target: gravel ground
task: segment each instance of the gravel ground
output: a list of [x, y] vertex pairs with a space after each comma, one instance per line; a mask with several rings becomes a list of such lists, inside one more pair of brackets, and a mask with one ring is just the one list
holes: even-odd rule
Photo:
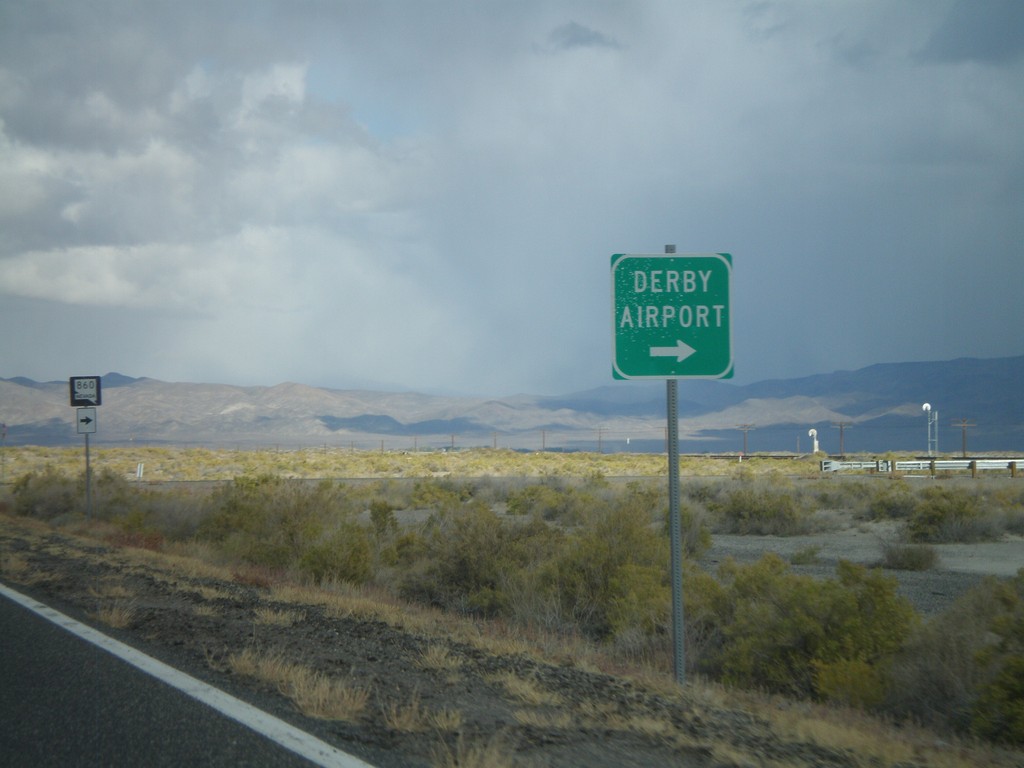
[[[899, 540], [898, 524], [893, 522], [872, 522], [853, 525], [830, 532], [787, 537], [715, 534], [711, 549], [701, 562], [709, 569], [729, 557], [739, 562], [752, 562], [767, 552], [774, 552], [787, 561], [797, 554], [815, 550], [814, 561], [808, 564], [793, 564], [793, 571], [819, 577], [833, 577], [838, 560], [843, 559], [871, 567], [881, 566], [883, 556], [883, 545]], [[1024, 537], [1007, 535], [1002, 541], [967, 544], [942, 544], [932, 545], [938, 554], [937, 566], [927, 571], [884, 570], [898, 580], [900, 593], [909, 599], [920, 613], [929, 614], [940, 612], [987, 576], [1010, 577], [1024, 566]]]
[[[212, 576], [199, 566], [57, 532], [45, 526], [0, 515], [0, 579], [88, 623], [103, 625], [104, 609], [121, 605], [126, 621], [119, 629], [102, 628], [146, 652], [249, 701], [383, 768], [444, 766], [590, 768], [676, 765], [691, 768], [810, 768], [814, 766], [904, 768], [1024, 765], [1024, 755], [961, 745], [928, 733], [862, 722], [863, 734], [840, 713], [813, 710], [808, 704], [727, 695], [713, 686], [689, 685], [681, 688], [666, 680], [640, 680], [583, 663], [561, 650], [543, 654], [520, 637], [517, 650], [500, 650], [488, 625], [433, 619], [426, 624], [402, 606], [352, 604], [342, 610], [308, 596], [306, 600], [237, 578]], [[249, 649], [309, 668], [331, 680], [371, 692], [364, 709], [343, 719], [324, 719], [305, 714], [283, 685], [257, 681], [233, 670], [231, 657]], [[818, 569], [826, 574], [840, 555], [870, 563], [878, 555], [870, 532], [852, 531], [842, 534], [787, 539], [718, 536], [710, 560], [729, 556], [751, 560], [769, 548], [784, 554], [820, 545]], [[936, 603], [960, 593], [977, 572], [945, 570], [913, 575], [933, 585], [910, 589], [933, 594]]]

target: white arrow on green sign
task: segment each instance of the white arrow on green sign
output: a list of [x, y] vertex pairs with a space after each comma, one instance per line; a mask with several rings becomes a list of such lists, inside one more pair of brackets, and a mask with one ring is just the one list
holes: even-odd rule
[[611, 259], [613, 326], [613, 376], [620, 379], [653, 378], [727, 378], [733, 375], [732, 331], [730, 301], [732, 256], [725, 253], [704, 254], [614, 254]]

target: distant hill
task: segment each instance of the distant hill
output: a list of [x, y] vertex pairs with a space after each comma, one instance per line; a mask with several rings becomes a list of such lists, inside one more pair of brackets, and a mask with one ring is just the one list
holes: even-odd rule
[[[98, 431], [91, 439], [100, 444], [185, 444], [215, 446], [340, 447], [394, 450], [486, 446], [553, 450], [664, 451], [665, 387], [663, 382], [624, 382], [556, 397], [521, 395], [493, 399], [316, 388], [294, 383], [265, 387], [169, 382], [110, 373], [102, 377], [103, 401], [97, 412]], [[1024, 375], [1024, 356], [984, 360], [965, 358], [942, 362], [879, 364], [856, 370], [738, 386], [728, 381], [684, 380], [679, 384], [681, 449], [687, 452], [740, 452], [745, 424], [748, 452], [809, 452], [808, 429], [815, 428], [823, 451], [839, 453], [840, 423], [845, 453], [927, 450], [926, 420], [920, 406], [928, 401], [939, 414], [940, 453], [960, 453], [964, 419], [969, 452], [1024, 452], [1024, 407], [1020, 393]], [[77, 443], [67, 381], [39, 382], [19, 377], [0, 380], [0, 420], [8, 424], [7, 444], [67, 445]]]

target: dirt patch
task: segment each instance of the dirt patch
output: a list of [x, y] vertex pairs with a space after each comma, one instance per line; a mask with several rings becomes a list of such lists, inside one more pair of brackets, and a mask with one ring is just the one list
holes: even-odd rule
[[[1021, 765], [1020, 757], [950, 746], [933, 735], [866, 725], [868, 736], [854, 736], [848, 715], [785, 702], [728, 694], [713, 686], [693, 684], [680, 688], [666, 680], [640, 680], [593, 669], [571, 657], [544, 659], [528, 643], [501, 635], [499, 628], [420, 613], [369, 595], [317, 595], [262, 582], [262, 575], [219, 573], [190, 560], [165, 558], [144, 551], [112, 547], [0, 515], [0, 576], [4, 581], [171, 664], [227, 690], [379, 766], [494, 765], [612, 768], [627, 766], [682, 765], [706, 768], [732, 766], [926, 766], [942, 759], [944, 765]], [[304, 715], [285, 687], [233, 672], [232, 659], [246, 649], [302, 666], [349, 687], [368, 692], [365, 707], [348, 720], [327, 720]], [[109, 606], [120, 606], [125, 627], [114, 631], [100, 620]], [[835, 727], [820, 727], [831, 718]]]

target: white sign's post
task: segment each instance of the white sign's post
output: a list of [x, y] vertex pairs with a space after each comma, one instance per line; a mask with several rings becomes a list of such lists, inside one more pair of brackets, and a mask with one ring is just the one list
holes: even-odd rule
[[685, 684], [685, 644], [682, 581], [683, 556], [680, 505], [678, 423], [678, 378], [730, 378], [733, 374], [732, 329], [730, 304], [732, 257], [726, 253], [676, 254], [675, 245], [665, 245], [665, 254], [614, 254], [611, 261], [612, 305], [612, 375], [618, 379], [666, 379], [668, 480], [675, 680]]
[[86, 517], [92, 517], [91, 465], [90, 458], [89, 435], [97, 432], [96, 407], [101, 406], [101, 376], [87, 376], [85, 377], [70, 377], [69, 382], [70, 402], [71, 406], [76, 407], [76, 430], [78, 434], [84, 435], [85, 445], [86, 479]]

